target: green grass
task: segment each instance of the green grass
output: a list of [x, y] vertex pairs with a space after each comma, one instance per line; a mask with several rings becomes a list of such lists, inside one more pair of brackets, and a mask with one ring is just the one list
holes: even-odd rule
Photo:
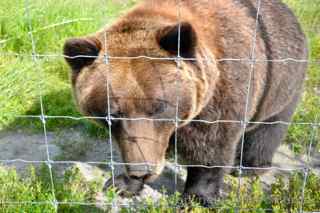
[[[18, 175], [14, 169], [9, 169], [0, 167], [0, 186], [1, 184], [0, 193], [0, 212], [8, 213], [23, 212], [37, 213], [48, 212], [56, 212], [56, 206], [59, 213], [60, 212], [76, 213], [81, 212], [102, 212], [93, 206], [78, 205], [72, 204], [67, 204], [68, 202], [79, 203], [90, 203], [95, 202], [95, 198], [97, 190], [102, 187], [102, 182], [99, 180], [86, 181], [79, 171], [78, 167], [74, 167], [67, 170], [62, 177], [56, 177], [54, 173], [54, 194], [53, 192], [48, 168], [46, 165], [42, 165], [38, 172], [34, 167], [30, 167], [29, 170], [25, 176]], [[55, 198], [63, 204], [55, 205]], [[15, 204], [9, 202], [11, 201], [19, 202]]]

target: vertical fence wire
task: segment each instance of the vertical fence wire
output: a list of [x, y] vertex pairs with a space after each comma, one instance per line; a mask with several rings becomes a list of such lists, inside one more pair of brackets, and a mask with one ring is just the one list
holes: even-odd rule
[[[303, 209], [305, 200], [305, 189], [307, 184], [308, 176], [312, 167], [311, 162], [312, 154], [312, 150], [317, 143], [315, 143], [318, 136], [318, 130], [319, 130], [317, 126], [313, 125], [312, 128], [311, 132], [310, 141], [307, 148], [307, 152], [306, 161], [304, 167], [305, 167], [303, 171], [304, 175], [301, 193], [301, 201], [299, 211], [301, 213], [305, 212], [304, 211]], [[316, 116], [316, 121], [318, 121], [318, 116]]]
[[242, 124], [242, 133], [241, 144], [240, 157], [239, 170], [238, 185], [238, 189], [237, 193], [238, 197], [238, 208], [241, 208], [241, 197], [240, 199], [241, 193], [242, 178], [243, 162], [243, 155], [245, 139], [245, 134], [248, 123], [248, 114], [250, 101], [251, 91], [252, 78], [253, 78], [256, 60], [256, 49], [257, 35], [259, 28], [259, 21], [261, 5], [261, 0], [257, 0], [256, 3], [256, 16], [254, 29], [251, 43], [250, 64], [249, 77], [248, 81], [245, 106], [245, 110], [243, 119]]
[[[108, 133], [107, 131], [110, 151], [110, 163], [111, 175], [112, 187], [115, 188], [115, 172], [113, 156], [113, 150], [112, 131], [112, 116], [110, 100], [110, 75], [111, 69], [108, 52], [108, 36], [106, 31], [104, 34], [104, 62], [106, 65], [107, 72], [106, 74], [106, 78], [107, 98], [107, 104], [106, 108], [107, 112], [106, 111], [107, 116], [106, 119], [108, 127]], [[114, 197], [111, 202], [112, 202], [112, 211], [116, 211], [117, 207], [114, 199]], [[107, 162], [108, 160], [108, 153], [107, 155]]]
[[[316, 141], [316, 139], [318, 135], [318, 126], [314, 125], [314, 124], [319, 122], [319, 115], [316, 115], [313, 124], [310, 125], [310, 128], [312, 128], [310, 138], [310, 140], [308, 144], [308, 147], [306, 147], [307, 152], [305, 165], [304, 166], [303, 173], [304, 177], [303, 178], [303, 182], [301, 192], [301, 199], [300, 203], [299, 212], [302, 213], [304, 212], [305, 194], [305, 190], [307, 183], [309, 174], [312, 167], [311, 163], [312, 151], [313, 146], [317, 144]], [[308, 38], [307, 44], [308, 46], [308, 50], [310, 50], [311, 50], [311, 46], [310, 41]], [[308, 54], [308, 58], [312, 58], [312, 56], [311, 51], [309, 51]], [[303, 8], [301, 13], [305, 13], [307, 11]], [[320, 103], [318, 103], [319, 105], [320, 108]]]
[[174, 190], [176, 193], [177, 189], [178, 169], [178, 137], [179, 117], [179, 111], [180, 93], [181, 91], [179, 77], [181, 74], [181, 23], [181, 0], [176, 0], [177, 14], [178, 27], [177, 54], [177, 58], [176, 63], [177, 67], [176, 74], [175, 88], [176, 92], [176, 101], [175, 118], [175, 122], [174, 143], [174, 166], [175, 170], [174, 179]]
[[39, 97], [41, 113], [40, 119], [42, 123], [44, 136], [44, 144], [45, 142], [47, 160], [46, 163], [49, 169], [50, 182], [53, 199], [52, 204], [56, 212], [58, 209], [58, 203], [56, 197], [54, 182], [52, 168], [52, 161], [50, 158], [50, 154], [48, 141], [46, 123], [44, 107], [43, 99], [43, 95], [42, 93], [45, 76], [44, 70], [42, 68], [39, 63], [36, 52], [36, 43], [32, 32], [33, 32], [32, 20], [31, 17], [30, 10], [31, 4], [30, 6], [29, 0], [25, 0], [24, 2], [25, 6], [25, 15], [28, 22], [29, 33], [30, 40], [32, 47], [32, 59], [36, 67], [37, 72], [41, 72], [38, 74], [41, 76], [41, 80], [39, 81], [38, 88]]

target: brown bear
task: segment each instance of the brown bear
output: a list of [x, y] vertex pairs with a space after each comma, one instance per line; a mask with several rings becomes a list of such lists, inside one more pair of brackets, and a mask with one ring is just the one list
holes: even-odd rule
[[[205, 204], [210, 204], [218, 197], [224, 174], [233, 168], [251, 171], [257, 174], [264, 170], [256, 167], [271, 167], [273, 154], [286, 134], [288, 126], [276, 121], [290, 122], [293, 113], [302, 92], [307, 63], [299, 63], [295, 60], [308, 60], [307, 41], [293, 13], [279, 0], [258, 1], [254, 0], [145, 0], [140, 3], [111, 26], [104, 29], [90, 36], [67, 40], [64, 46], [64, 53], [72, 71], [72, 84], [76, 101], [83, 115], [103, 118], [95, 120], [106, 127], [111, 124], [111, 133], [116, 138], [128, 173], [116, 178], [114, 183], [120, 188], [138, 192], [143, 184], [154, 180], [162, 171], [169, 144], [176, 139], [179, 157], [188, 167], [184, 193], [186, 197], [194, 196]], [[145, 163], [150, 166], [141, 166]]]

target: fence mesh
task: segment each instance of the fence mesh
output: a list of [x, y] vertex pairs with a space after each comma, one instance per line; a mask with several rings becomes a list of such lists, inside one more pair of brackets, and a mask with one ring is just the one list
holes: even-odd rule
[[[164, 58], [160, 58], [144, 55], [131, 57], [127, 56], [115, 56], [109, 55], [107, 38], [109, 35], [105, 33], [105, 44], [106, 50], [102, 56], [101, 55], [93, 58], [104, 57], [102, 58], [107, 67], [107, 96], [106, 117], [97, 117], [66, 115], [46, 115], [45, 110], [46, 106], [43, 100], [43, 94], [46, 78], [44, 70], [39, 64], [39, 60], [46, 60], [54, 58], [84, 58], [93, 56], [79, 55], [72, 57], [56, 53], [37, 53], [37, 43], [33, 34], [39, 31], [44, 31], [57, 26], [63, 26], [75, 22], [89, 21], [89, 18], [83, 18], [68, 20], [54, 24], [50, 24], [40, 29], [35, 29], [31, 20], [31, 5], [32, 0], [24, 0], [24, 15], [27, 22], [28, 30], [28, 35], [31, 45], [32, 52], [28, 53], [1, 52], [1, 57], [25, 57], [30, 58], [33, 62], [33, 67], [39, 76], [38, 89], [40, 108], [40, 114], [30, 115], [14, 115], [19, 119], [28, 119], [41, 122], [43, 133], [43, 143], [45, 147], [46, 160], [8, 159], [0, 159], [0, 163], [7, 164], [17, 163], [30, 164], [46, 164], [49, 172], [51, 192], [54, 199], [49, 201], [27, 201], [1, 200], [0, 203], [8, 205], [34, 204], [39, 205], [44, 205], [51, 204], [56, 211], [59, 205], [78, 205], [93, 206], [98, 204], [95, 202], [85, 202], [59, 201], [56, 197], [54, 179], [52, 170], [55, 165], [66, 164], [73, 164], [81, 161], [73, 160], [53, 160], [50, 155], [48, 138], [47, 123], [50, 120], [57, 120], [62, 119], [76, 122], [89, 119], [106, 121], [108, 135], [104, 142], [109, 145], [110, 153], [106, 153], [106, 157], [105, 161], [89, 161], [83, 162], [93, 165], [104, 165], [111, 170], [112, 185], [115, 186], [115, 167], [118, 166], [132, 165], [132, 163], [119, 162], [115, 160], [113, 155], [114, 143], [112, 136], [112, 130], [111, 126], [114, 121], [125, 121], [142, 122], [146, 121], [174, 123], [175, 127], [174, 136], [174, 158], [171, 164], [175, 170], [174, 180], [175, 192], [178, 180], [177, 174], [180, 169], [190, 167], [235, 169], [239, 171], [238, 182], [238, 189], [237, 193], [239, 210], [246, 210], [241, 208], [241, 203], [240, 199], [241, 195], [242, 175], [244, 170], [276, 170], [289, 172], [296, 171], [301, 171], [304, 175], [303, 182], [301, 186], [301, 195], [299, 212], [303, 212], [305, 190], [310, 170], [312, 170], [311, 160], [312, 151], [317, 143], [317, 132], [320, 125], [317, 115], [313, 121], [299, 121], [289, 122], [280, 120], [271, 122], [249, 121], [248, 116], [249, 104], [252, 90], [251, 86], [256, 64], [269, 62], [276, 63], [299, 63], [320, 64], [320, 60], [315, 58], [306, 59], [304, 58], [290, 58], [292, 57], [274, 59], [270, 60], [266, 59], [257, 58], [255, 54], [256, 52], [257, 36], [259, 24], [260, 11], [263, 0], [257, 0], [256, 5], [257, 11], [254, 29], [252, 34], [251, 47], [250, 53], [248, 58], [228, 58], [214, 59], [206, 57], [202, 60], [212, 63], [232, 62], [233, 63], [249, 63], [250, 65], [248, 84], [247, 88], [245, 106], [245, 112], [242, 120], [200, 120], [194, 119], [190, 120], [186, 120], [179, 118], [180, 97], [182, 93], [179, 80], [182, 61], [197, 61], [197, 58], [182, 58], [180, 52], [180, 47], [182, 15], [180, 10], [182, 0], [176, 0], [177, 8], [177, 14], [179, 26], [178, 37], [178, 52], [176, 57]], [[129, 59], [158, 60], [168, 60], [176, 62], [176, 79], [175, 83], [176, 95], [175, 117], [171, 118], [158, 118], [138, 117], [134, 118], [118, 117], [112, 117], [110, 106], [110, 90], [109, 73], [112, 72], [110, 64], [110, 60], [131, 60]], [[243, 165], [243, 153], [245, 138], [245, 133], [249, 124], [274, 125], [282, 125], [289, 126], [293, 125], [302, 126], [307, 126], [311, 128], [311, 132], [306, 155], [307, 159], [305, 164], [298, 167], [282, 167], [278, 166], [266, 167], [247, 167]], [[178, 129], [180, 124], [186, 122], [203, 123], [208, 125], [229, 124], [236, 124], [242, 126], [241, 149], [239, 165], [191, 165], [179, 164], [178, 154]], [[116, 210], [122, 207], [130, 208], [130, 206], [111, 201], [110, 203], [104, 203], [103, 206], [109, 206]], [[156, 166], [147, 162], [135, 165]]]

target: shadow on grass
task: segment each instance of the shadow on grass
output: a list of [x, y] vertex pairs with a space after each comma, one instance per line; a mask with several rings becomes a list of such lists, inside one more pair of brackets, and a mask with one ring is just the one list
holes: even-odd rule
[[[69, 116], [78, 118], [82, 116], [75, 105], [71, 92], [71, 89], [61, 89], [63, 90], [56, 91], [56, 90], [43, 95], [42, 98], [44, 115], [48, 116]], [[30, 116], [41, 116], [41, 108], [40, 97], [32, 104], [32, 106], [24, 112], [22, 116], [12, 115], [9, 114], [7, 120], [9, 120], [8, 125], [7, 123], [1, 132], [11, 131], [15, 131], [20, 129], [33, 132], [38, 133], [43, 131], [43, 124], [40, 119], [40, 117], [27, 117]], [[106, 137], [106, 130], [98, 126], [86, 119], [76, 120], [76, 119], [56, 117], [50, 118], [50, 117], [46, 119], [46, 129], [51, 132], [57, 131], [70, 128], [75, 128], [80, 129], [84, 132], [93, 137]]]

